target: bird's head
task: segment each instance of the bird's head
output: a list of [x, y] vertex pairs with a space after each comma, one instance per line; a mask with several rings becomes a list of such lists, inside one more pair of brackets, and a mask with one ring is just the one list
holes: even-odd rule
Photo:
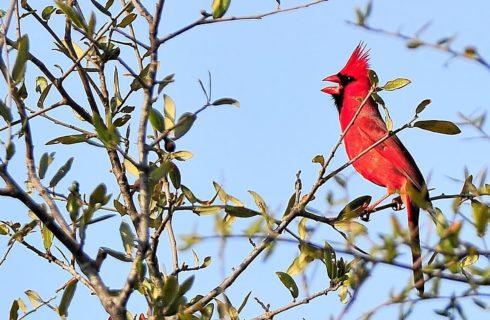
[[342, 105], [343, 97], [346, 90], [351, 90], [356, 93], [363, 93], [360, 91], [369, 90], [370, 84], [368, 75], [369, 67], [369, 52], [362, 41], [355, 49], [343, 69], [336, 74], [324, 78], [323, 81], [335, 82], [338, 85], [332, 86], [328, 86], [320, 90], [326, 93], [332, 95], [338, 108]]

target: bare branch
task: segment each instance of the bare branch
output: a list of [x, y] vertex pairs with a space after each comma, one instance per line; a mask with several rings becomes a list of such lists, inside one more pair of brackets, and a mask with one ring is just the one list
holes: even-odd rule
[[434, 43], [425, 41], [420, 39], [418, 34], [411, 36], [404, 34], [400, 32], [394, 32], [378, 28], [373, 27], [366, 24], [361, 24], [350, 21], [347, 21], [348, 24], [356, 26], [364, 29], [371, 32], [385, 35], [394, 37], [408, 42], [409, 45], [411, 40], [412, 42], [413, 48], [425, 46], [434, 49], [445, 52], [450, 54], [452, 58], [461, 58], [476, 62], [490, 71], [490, 63], [476, 52], [471, 53], [458, 51], [450, 47], [448, 43]]
[[272, 320], [274, 316], [293, 308], [304, 304], [308, 304], [311, 301], [319, 297], [328, 295], [328, 293], [336, 291], [340, 287], [341, 283], [337, 283], [329, 285], [329, 287], [323, 290], [317, 292], [305, 298], [298, 300], [292, 302], [277, 309], [265, 312], [263, 315], [253, 318], [253, 320]]
[[[226, 288], [230, 287], [241, 274], [271, 243], [275, 241], [293, 220], [298, 216], [299, 212], [303, 211], [306, 205], [314, 196], [308, 197], [304, 196], [301, 202], [292, 207], [284, 216], [280, 224], [263, 239], [260, 244], [256, 245], [247, 257], [239, 265], [234, 268], [232, 273], [227, 276], [220, 284], [206, 295], [184, 310], [184, 313], [191, 314], [203, 308], [213, 299], [220, 294], [225, 291]], [[299, 188], [300, 184], [296, 183], [296, 188]]]
[[231, 17], [226, 17], [218, 19], [209, 19], [213, 15], [207, 14], [203, 15], [203, 16], [190, 24], [174, 32], [169, 34], [164, 37], [159, 39], [159, 44], [162, 44], [192, 29], [197, 26], [202, 25], [208, 24], [219, 23], [228, 21], [247, 20], [259, 20], [263, 18], [281, 13], [293, 11], [305, 8], [316, 5], [322, 3], [329, 1], [327, 0], [318, 0], [312, 2], [301, 5], [295, 6], [290, 8], [280, 9], [273, 11], [268, 12], [255, 15]]

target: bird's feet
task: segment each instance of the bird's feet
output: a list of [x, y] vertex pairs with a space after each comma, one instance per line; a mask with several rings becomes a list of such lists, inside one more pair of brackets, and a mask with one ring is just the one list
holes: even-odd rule
[[393, 210], [395, 211], [399, 211], [403, 209], [403, 203], [400, 196], [396, 196], [398, 197], [393, 198], [391, 205]]
[[[388, 194], [372, 205], [364, 209], [363, 213], [359, 216], [362, 221], [368, 222], [371, 214], [379, 210], [378, 205], [390, 194]], [[394, 198], [390, 204], [381, 206], [383, 209], [389, 206], [395, 211], [398, 211], [403, 209], [403, 203], [400, 196], [398, 196]]]

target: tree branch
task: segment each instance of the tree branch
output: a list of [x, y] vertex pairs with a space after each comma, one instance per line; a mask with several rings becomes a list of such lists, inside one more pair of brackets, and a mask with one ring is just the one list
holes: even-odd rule
[[253, 320], [271, 320], [277, 315], [288, 310], [301, 305], [307, 304], [311, 301], [319, 297], [328, 295], [328, 293], [336, 291], [340, 287], [341, 283], [331, 284], [328, 288], [317, 292], [305, 298], [298, 300], [292, 302], [288, 304], [274, 310], [265, 312], [263, 315], [253, 318]]
[[[468, 52], [467, 50], [464, 52], [460, 52], [450, 47], [450, 38], [442, 40], [447, 40], [439, 43], [433, 43], [424, 41], [420, 39], [418, 34], [411, 36], [404, 34], [400, 32], [394, 32], [385, 30], [380, 28], [376, 28], [368, 25], [364, 23], [362, 24], [350, 21], [346, 21], [348, 24], [356, 26], [371, 32], [381, 34], [398, 38], [402, 40], [407, 41], [407, 46], [413, 49], [424, 46], [427, 47], [448, 53], [450, 54], [452, 58], [458, 57], [476, 62], [490, 71], [490, 63], [481, 56], [476, 52]], [[467, 49], [475, 50], [472, 48], [468, 47]]]
[[226, 17], [218, 19], [209, 19], [213, 16], [208, 13], [203, 14], [203, 16], [186, 26], [174, 32], [169, 34], [164, 37], [159, 39], [159, 44], [162, 44], [192, 29], [197, 26], [202, 25], [208, 24], [219, 23], [228, 21], [247, 20], [259, 20], [263, 18], [281, 13], [293, 11], [305, 8], [329, 1], [330, 0], [318, 0], [312, 2], [288, 8], [284, 9], [280, 9], [273, 11], [268, 12], [255, 15]]

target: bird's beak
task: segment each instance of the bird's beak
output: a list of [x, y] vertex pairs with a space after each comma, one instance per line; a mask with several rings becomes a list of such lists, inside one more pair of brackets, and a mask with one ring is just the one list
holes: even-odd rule
[[335, 74], [327, 77], [322, 80], [332, 82], [339, 84], [340, 85], [334, 86], [329, 86], [322, 89], [320, 90], [323, 92], [333, 95], [339, 95], [340, 93], [341, 88], [340, 84], [340, 80], [339, 76]]

